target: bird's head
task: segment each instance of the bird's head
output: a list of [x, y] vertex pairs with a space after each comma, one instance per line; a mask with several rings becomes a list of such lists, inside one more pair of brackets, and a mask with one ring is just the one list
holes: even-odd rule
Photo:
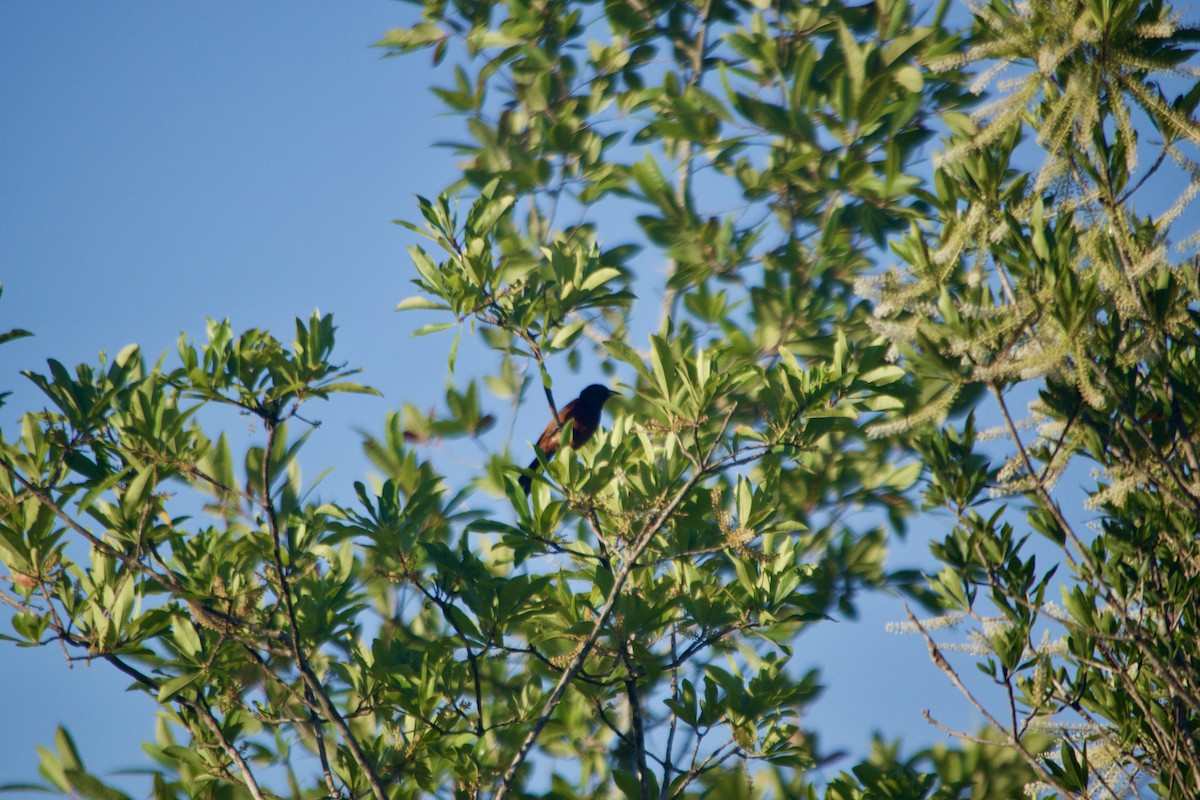
[[605, 386], [598, 384], [593, 384], [586, 387], [582, 392], [580, 396], [581, 402], [601, 408], [608, 398], [618, 394], [617, 392], [612, 390]]

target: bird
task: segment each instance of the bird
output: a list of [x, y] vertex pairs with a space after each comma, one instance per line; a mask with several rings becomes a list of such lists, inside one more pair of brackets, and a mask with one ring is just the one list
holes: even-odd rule
[[[537, 448], [543, 452], [548, 459], [554, 456], [562, 444], [561, 437], [562, 429], [568, 422], [572, 423], [571, 446], [577, 448], [588, 442], [599, 426], [602, 408], [607, 400], [618, 393], [601, 384], [591, 384], [584, 389], [578, 397], [567, 404], [558, 412], [557, 417], [549, 422], [537, 441]], [[519, 484], [527, 496], [531, 492], [532, 478], [526, 474], [519, 477]], [[536, 457], [528, 466], [528, 470], [536, 470], [540, 462]]]

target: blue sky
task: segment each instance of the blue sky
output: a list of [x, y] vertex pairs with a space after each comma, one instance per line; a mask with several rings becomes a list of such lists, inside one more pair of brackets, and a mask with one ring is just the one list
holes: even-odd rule
[[[322, 491], [347, 500], [350, 483], [367, 472], [353, 429], [380, 430], [385, 413], [407, 401], [426, 408], [443, 396], [446, 338], [409, 339], [420, 320], [393, 312], [414, 274], [404, 248], [414, 239], [389, 220], [416, 217], [415, 194], [434, 195], [456, 177], [454, 154], [431, 144], [458, 131], [426, 90], [435, 78], [426, 56], [387, 60], [369, 46], [389, 28], [413, 21], [414, 6], [374, 0], [310, 2], [57, 4], [12, 0], [0, 5], [0, 262], [0, 328], [25, 327], [37, 335], [0, 348], [0, 390], [15, 391], [0, 419], [4, 427], [38, 399], [19, 369], [42, 369], [48, 356], [72, 365], [137, 341], [151, 357], [173, 347], [180, 330], [200, 338], [206, 317], [229, 317], [237, 329], [264, 327], [289, 340], [294, 316], [331, 310], [339, 321], [339, 357], [364, 368], [363, 380], [382, 390], [385, 398], [348, 398], [316, 413], [326, 423], [310, 443], [308, 456], [319, 467], [336, 466]], [[903, 616], [894, 597], [867, 600], [862, 622], [820, 625], [798, 643], [797, 667], [822, 666], [830, 688], [808, 719], [828, 749], [864, 750], [871, 730], [906, 736], [910, 747], [944, 738], [920, 721], [919, 709], [932, 705], [951, 726], [974, 727], [977, 722], [932, 669], [919, 639], [885, 635], [882, 623]], [[0, 644], [0, 784], [37, 779], [35, 744], [50, 745], [57, 725], [69, 725], [89, 766], [101, 774], [144, 765], [139, 743], [153, 736], [154, 705], [104, 663], [68, 668], [57, 648], [29, 650]], [[537, 405], [514, 427], [514, 449], [536, 436], [545, 407]], [[922, 530], [896, 565], [924, 558]]]

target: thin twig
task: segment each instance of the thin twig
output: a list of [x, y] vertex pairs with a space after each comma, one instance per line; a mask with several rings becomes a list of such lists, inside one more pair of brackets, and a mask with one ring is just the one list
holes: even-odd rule
[[633, 655], [633, 641], [630, 637], [624, 644], [622, 656], [626, 673], [625, 686], [630, 708], [630, 726], [634, 744], [635, 764], [641, 800], [650, 800], [649, 772], [647, 768], [643, 711], [637, 682], [639, 675]]
[[987, 709], [964, 684], [958, 674], [945, 658], [940, 649], [921, 623], [912, 613], [906, 602], [904, 607], [907, 618], [925, 640], [932, 661], [949, 679], [974, 708], [985, 718], [994, 729], [1008, 740], [1008, 744], [1019, 753], [1044, 782], [1056, 788], [1066, 796], [1077, 796], [1058, 783], [1054, 777], [1036, 757], [1027, 750], [1014, 731], [1008, 731]]
[[[310, 666], [302, 642], [290, 584], [282, 555], [282, 537], [271, 492], [270, 475], [271, 458], [278, 429], [276, 419], [265, 414], [262, 418], [267, 431], [267, 440], [264, 446], [260, 478], [262, 482], [262, 505], [265, 511], [272, 542], [274, 566], [289, 627], [291, 654], [295, 661], [304, 686], [307, 704], [311, 711], [314, 734], [319, 751], [324, 751], [326, 746], [317, 707], [338, 730], [356, 762], [363, 771], [377, 800], [387, 800], [387, 796], [376, 770], [366, 757], [357, 739], [327, 695], [324, 688]], [[326, 774], [326, 786], [333, 792], [334, 788], [331, 774]]]
[[[679, 721], [677, 714], [673, 710], [670, 715], [670, 720], [663, 764], [663, 778], [660, 790], [660, 800], [667, 800], [673, 770], [673, 756], [674, 742]], [[673, 664], [670, 668], [671, 674], [671, 690], [670, 695], [672, 699], [678, 701], [679, 697], [679, 665], [675, 661], [678, 656], [677, 649], [677, 623], [672, 620], [670, 634], [670, 653]]]

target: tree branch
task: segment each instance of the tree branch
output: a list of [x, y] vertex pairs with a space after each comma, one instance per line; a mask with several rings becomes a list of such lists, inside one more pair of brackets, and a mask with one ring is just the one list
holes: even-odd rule
[[[324, 738], [320, 719], [316, 712], [318, 707], [339, 732], [356, 762], [363, 771], [377, 800], [387, 800], [387, 794], [373, 765], [368, 761], [359, 742], [327, 695], [323, 686], [309, 665], [301, 638], [290, 584], [282, 555], [282, 537], [271, 492], [270, 479], [270, 462], [278, 429], [276, 419], [260, 413], [267, 431], [267, 440], [264, 447], [261, 470], [262, 492], [262, 506], [265, 512], [272, 541], [273, 560], [289, 628], [291, 654], [295, 661], [304, 686], [307, 704], [311, 711], [314, 733], [323, 764], [327, 764]], [[326, 773], [327, 786], [334, 792], [332, 774]]]

